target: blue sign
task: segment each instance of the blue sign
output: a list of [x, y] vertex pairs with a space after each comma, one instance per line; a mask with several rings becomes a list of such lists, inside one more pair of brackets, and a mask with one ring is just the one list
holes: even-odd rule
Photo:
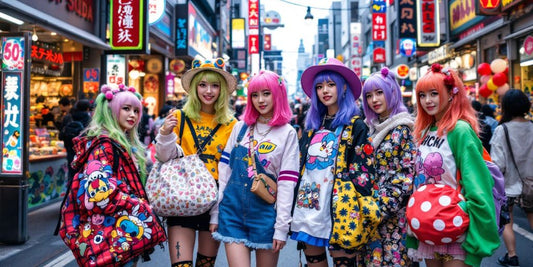
[[414, 55], [416, 51], [416, 39], [412, 39], [408, 38], [406, 39], [401, 39], [400, 42], [400, 53], [401, 55], [406, 57], [410, 57]]
[[20, 174], [22, 173], [22, 148], [23, 143], [22, 106], [23, 97], [22, 92], [22, 72], [2, 72], [2, 79], [3, 88], [2, 93], [2, 105], [4, 108], [2, 122], [2, 172]]

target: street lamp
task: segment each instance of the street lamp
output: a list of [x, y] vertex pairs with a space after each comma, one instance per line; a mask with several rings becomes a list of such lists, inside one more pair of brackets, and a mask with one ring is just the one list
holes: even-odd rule
[[314, 18], [312, 14], [311, 13], [311, 9], [309, 5], [307, 8], [307, 12], [305, 16], [305, 20], [313, 20]]

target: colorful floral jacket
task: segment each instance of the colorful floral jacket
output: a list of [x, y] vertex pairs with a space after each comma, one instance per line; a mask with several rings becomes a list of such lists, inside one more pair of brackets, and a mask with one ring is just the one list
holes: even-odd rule
[[[332, 233], [329, 241], [331, 249], [338, 249], [351, 250], [358, 249], [371, 240], [378, 238], [377, 227], [381, 219], [381, 215], [378, 203], [378, 188], [375, 179], [374, 171], [373, 147], [368, 138], [368, 126], [357, 116], [353, 116], [350, 125], [344, 126], [340, 139], [334, 174], [335, 178], [332, 196]], [[308, 151], [305, 144], [300, 151]]]
[[123, 264], [151, 249], [166, 240], [165, 232], [148, 203], [146, 195], [133, 159], [125, 149], [106, 135], [91, 139], [80, 137], [74, 139], [76, 154], [72, 166], [77, 172], [74, 176], [64, 204], [61, 209], [61, 224], [59, 233], [63, 240], [72, 251], [80, 266], [99, 266], [103, 265], [118, 266]]

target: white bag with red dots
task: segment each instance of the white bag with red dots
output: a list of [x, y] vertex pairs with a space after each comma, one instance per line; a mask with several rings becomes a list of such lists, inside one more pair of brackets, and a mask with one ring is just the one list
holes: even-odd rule
[[453, 243], [464, 239], [463, 236], [468, 228], [469, 222], [469, 217], [466, 208], [465, 198], [455, 189], [450, 186], [442, 184], [428, 184], [420, 187], [412, 194], [409, 200], [406, 212], [409, 228], [414, 236], [421, 242], [431, 245], [443, 245]]

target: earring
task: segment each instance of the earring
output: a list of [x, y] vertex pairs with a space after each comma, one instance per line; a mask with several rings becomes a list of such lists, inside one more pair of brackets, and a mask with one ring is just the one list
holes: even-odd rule
[[451, 102], [453, 99], [453, 97], [450, 97], [448, 101], [449, 102]]

